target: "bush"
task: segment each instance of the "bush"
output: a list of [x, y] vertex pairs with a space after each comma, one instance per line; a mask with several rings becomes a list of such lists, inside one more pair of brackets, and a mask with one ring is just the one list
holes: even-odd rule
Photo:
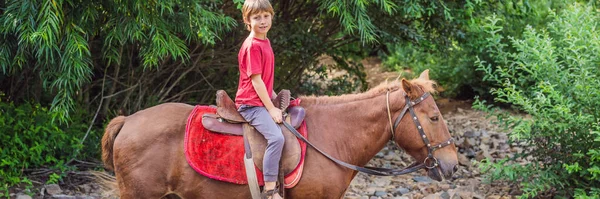
[[[70, 169], [65, 163], [79, 154], [73, 151], [79, 151], [83, 148], [80, 139], [86, 131], [85, 125], [79, 125], [65, 126], [53, 121], [57, 113], [53, 113], [36, 103], [25, 103], [17, 105], [11, 102], [2, 101], [2, 95], [0, 92], [0, 140], [2, 140], [0, 147], [0, 196], [8, 197], [8, 188], [14, 185], [22, 183], [31, 186], [31, 181], [23, 173], [29, 169], [48, 167], [55, 172], [48, 175], [55, 181], [65, 174], [64, 171]], [[98, 156], [97, 151], [88, 151], [78, 155], [91, 156]]]
[[[551, 13], [552, 20], [546, 24], [545, 30], [526, 27], [520, 39], [512, 37], [507, 38], [501, 35], [502, 27], [498, 25], [500, 19], [490, 16], [484, 30], [490, 35], [486, 39], [487, 51], [492, 60], [488, 62], [480, 60], [476, 62], [478, 69], [485, 72], [485, 80], [501, 87], [492, 90], [496, 101], [509, 104], [530, 116], [525, 118], [520, 116], [496, 115], [509, 131], [510, 142], [524, 147], [524, 151], [511, 158], [505, 158], [496, 162], [489, 160], [485, 161], [480, 165], [482, 169], [491, 171], [487, 174], [489, 180], [507, 180], [518, 183], [524, 192], [521, 198], [529, 198], [554, 188], [558, 189], [557, 194], [582, 198], [597, 198], [600, 193], [600, 137], [600, 72], [600, 48], [599, 15], [593, 6], [573, 4], [558, 14]], [[475, 106], [484, 110], [493, 111], [492, 106], [485, 105], [485, 101], [477, 101]], [[527, 164], [519, 164], [515, 160], [526, 160]]]
[[404, 71], [407, 69], [413, 71], [409, 74], [402, 74], [408, 78], [416, 77], [424, 70], [428, 69], [439, 72], [432, 73], [432, 79], [435, 79], [442, 87], [443, 92], [441, 94], [448, 97], [457, 97], [459, 94], [466, 95], [460, 91], [463, 86], [474, 84], [475, 81], [480, 81], [476, 78], [475, 71], [470, 67], [466, 67], [464, 62], [472, 61], [471, 58], [462, 56], [466, 52], [456, 45], [442, 51], [427, 49], [429, 47], [418, 46], [411, 43], [406, 43], [402, 45], [395, 45], [391, 49], [392, 54], [384, 60], [383, 65], [396, 71]]
[[[476, 56], [485, 61], [491, 61], [485, 52], [488, 34], [482, 27], [486, 22], [485, 17], [493, 15], [505, 22], [502, 34], [514, 37], [520, 37], [523, 29], [528, 25], [536, 28], [544, 26], [549, 20], [552, 9], [561, 10], [574, 0], [527, 1], [513, 0], [506, 1], [468, 1], [461, 7], [454, 8], [453, 13], [455, 17], [452, 22], [456, 28], [445, 31], [447, 35], [441, 38], [430, 38], [426, 40], [417, 40], [412, 43], [406, 42], [395, 42], [391, 44], [387, 44], [391, 53], [384, 58], [384, 65], [397, 70], [410, 69], [416, 74], [425, 69], [430, 69], [437, 72], [433, 78], [444, 88], [443, 96], [449, 97], [470, 98], [478, 94], [483, 98], [492, 98], [489, 94], [489, 88], [494, 86], [488, 82], [482, 81], [484, 74], [476, 70], [477, 66], [473, 64]], [[427, 29], [425, 31], [437, 32], [435, 30]]]

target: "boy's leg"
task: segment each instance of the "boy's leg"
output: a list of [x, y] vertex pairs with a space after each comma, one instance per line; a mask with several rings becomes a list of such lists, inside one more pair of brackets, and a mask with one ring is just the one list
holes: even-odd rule
[[281, 158], [282, 151], [285, 141], [284, 137], [280, 128], [273, 120], [267, 110], [263, 107], [249, 107], [243, 105], [239, 110], [240, 114], [260, 133], [264, 136], [267, 141], [267, 145], [263, 161], [263, 166], [264, 182], [273, 182], [277, 181], [279, 169], [279, 162]]

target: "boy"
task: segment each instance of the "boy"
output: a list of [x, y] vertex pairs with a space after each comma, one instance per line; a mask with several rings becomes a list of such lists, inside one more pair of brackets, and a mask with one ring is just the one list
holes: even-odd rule
[[264, 136], [267, 141], [267, 146], [264, 157], [263, 164], [263, 170], [265, 185], [263, 193], [263, 197], [267, 197], [277, 199], [282, 198], [275, 190], [279, 167], [279, 163], [281, 156], [284, 143], [284, 137], [281, 130], [277, 124], [282, 122], [282, 111], [273, 105], [270, 99], [270, 95], [273, 91], [274, 69], [274, 55], [269, 41], [267, 37], [267, 33], [270, 29], [274, 12], [269, 0], [246, 0], [242, 9], [243, 19], [246, 26], [250, 33], [242, 45], [238, 55], [239, 68], [240, 72], [239, 82], [235, 102], [239, 112], [254, 128]]

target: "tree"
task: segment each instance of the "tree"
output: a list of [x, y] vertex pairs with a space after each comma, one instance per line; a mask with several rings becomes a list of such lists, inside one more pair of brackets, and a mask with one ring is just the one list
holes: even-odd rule
[[[52, 106], [54, 111], [61, 113], [60, 119], [66, 119], [76, 106], [75, 97], [83, 97], [89, 93], [89, 83], [95, 80], [94, 76], [112, 68], [118, 72], [121, 67], [127, 66], [135, 68], [140, 67], [146, 69], [154, 68], [170, 60], [189, 61], [188, 42], [196, 42], [204, 44], [215, 44], [219, 35], [235, 26], [235, 21], [230, 17], [220, 12], [218, 3], [213, 1], [119, 1], [35, 0], [24, 1], [2, 1], [3, 10], [0, 17], [2, 42], [0, 46], [1, 51], [0, 66], [5, 76], [3, 90], [8, 94], [8, 98], [14, 100], [32, 98], [36, 101], [45, 96], [40, 94], [40, 87], [53, 97]], [[114, 90], [118, 81], [109, 81], [104, 83]]]

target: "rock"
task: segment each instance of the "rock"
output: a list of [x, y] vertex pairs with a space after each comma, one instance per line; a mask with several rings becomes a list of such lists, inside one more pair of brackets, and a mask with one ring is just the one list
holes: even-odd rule
[[404, 196], [401, 196], [397, 197], [392, 198], [394, 199], [411, 199], [408, 197]]
[[386, 160], [393, 160], [395, 156], [396, 155], [385, 155], [384, 158]]
[[474, 186], [473, 184], [475, 183], [470, 180], [469, 180], [464, 183], [467, 185], [461, 186], [460, 186], [456, 189], [455, 190], [456, 193], [465, 192], [474, 192], [476, 188], [475, 184]]
[[372, 185], [370, 186], [383, 187], [387, 186], [391, 183], [390, 178], [391, 177], [379, 177], [374, 180], [374, 185]]
[[387, 192], [383, 191], [376, 191], [374, 195], [380, 197], [388, 195], [387, 194]]
[[32, 197], [28, 195], [20, 193], [16, 195], [16, 199], [32, 199]]
[[53, 195], [52, 198], [57, 199], [76, 199], [76, 198], [75, 196], [63, 195]]
[[411, 195], [413, 196], [410, 198], [424, 198], [423, 194], [419, 193], [415, 193]]
[[465, 137], [472, 138], [478, 137], [480, 136], [480, 132], [476, 132], [472, 131], [468, 130], [470, 131], [466, 131], [463, 136]]
[[484, 199], [484, 197], [478, 194], [474, 194], [473, 197], [473, 199]]
[[92, 188], [91, 187], [89, 184], [82, 184], [84, 185], [80, 185], [79, 188], [83, 193], [90, 193]]
[[442, 199], [439, 195], [435, 194], [430, 194], [425, 197], [422, 199]]
[[49, 193], [47, 194], [54, 196], [52, 195], [57, 195], [62, 193], [62, 191], [59, 185], [57, 184], [48, 184], [50, 185], [45, 185], [46, 193]]
[[470, 167], [471, 165], [471, 163], [469, 159], [463, 154], [458, 154], [458, 158], [459, 164], [465, 166]]
[[450, 190], [447, 192], [450, 197], [450, 199], [461, 199], [461, 197], [457, 194], [455, 190]]
[[476, 142], [474, 138], [464, 138], [466, 139], [462, 142], [461, 147], [464, 148], [470, 148], [471, 146], [475, 146]]
[[427, 184], [419, 183], [425, 185], [426, 185], [422, 190], [426, 191], [427, 193], [431, 193], [431, 194], [439, 192], [441, 188], [440, 189], [439, 183], [435, 183]]
[[492, 159], [492, 157], [489, 153], [487, 149], [482, 149], [482, 151], [479, 151], [476, 156], [475, 159], [478, 161], [480, 161], [486, 158]]
[[446, 191], [450, 189], [451, 187], [451, 185], [447, 184], [440, 184], [439, 187], [441, 190]]
[[467, 181], [469, 185], [468, 187], [469, 187], [471, 191], [473, 191], [477, 190], [477, 188], [481, 183], [482, 182], [478, 179], [472, 178], [474, 179], [470, 179]]
[[490, 141], [490, 137], [488, 136], [483, 136], [479, 139], [481, 139], [481, 143], [486, 144], [488, 144]]
[[460, 196], [461, 199], [472, 199], [473, 197], [473, 192], [467, 191], [459, 191], [461, 192], [457, 192], [458, 196]]
[[377, 187], [368, 187], [365, 191], [364, 193], [367, 195], [374, 195], [377, 190]]
[[401, 187], [401, 188], [396, 189], [396, 193], [400, 193], [398, 194], [403, 195], [409, 193], [410, 191], [409, 189]]
[[496, 139], [493, 139], [491, 144], [491, 148], [494, 149], [499, 149], [500, 147], [499, 148], [500, 144], [500, 141]]
[[441, 193], [440, 196], [442, 199], [450, 199], [451, 196], [450, 195], [448, 192], [445, 191]]
[[416, 182], [430, 183], [434, 181], [428, 177], [422, 176], [415, 176], [414, 178], [413, 176], [413, 180]]
[[468, 148], [467, 150], [466, 148], [465, 156], [469, 158], [475, 158], [476, 156], [476, 154], [474, 150], [470, 148]]
[[487, 199], [499, 199], [502, 197], [498, 195], [490, 195], [485, 198]]
[[90, 196], [76, 196], [76, 199], [96, 199], [96, 197]]

